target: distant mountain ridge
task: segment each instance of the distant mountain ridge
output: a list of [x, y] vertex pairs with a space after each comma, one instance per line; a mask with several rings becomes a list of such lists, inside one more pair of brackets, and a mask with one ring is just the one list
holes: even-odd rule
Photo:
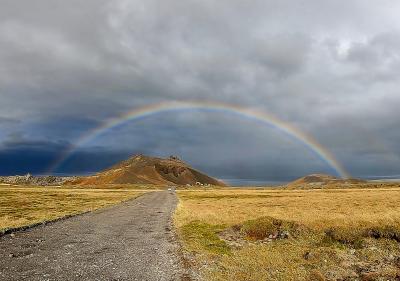
[[155, 184], [194, 185], [198, 184], [207, 185], [225, 186], [225, 183], [202, 173], [196, 170], [174, 155], [166, 159], [141, 155], [137, 155], [119, 163], [101, 172], [89, 177], [83, 177], [77, 180], [75, 184], [89, 185], [108, 184]]

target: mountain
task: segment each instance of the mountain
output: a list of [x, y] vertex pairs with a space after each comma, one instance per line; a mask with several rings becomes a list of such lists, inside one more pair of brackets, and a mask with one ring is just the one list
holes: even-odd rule
[[366, 181], [359, 179], [349, 178], [351, 179], [341, 179], [330, 175], [324, 174], [313, 174], [298, 179], [292, 182], [287, 185], [288, 188], [311, 188], [327, 186], [332, 185], [330, 186], [339, 185], [349, 185], [365, 183]]
[[91, 185], [106, 184], [149, 184], [166, 185], [170, 184], [177, 185], [193, 185], [200, 184], [207, 185], [226, 186], [223, 182], [206, 175], [194, 169], [177, 157], [171, 156], [167, 159], [152, 157], [141, 155], [136, 155], [136, 156], [117, 164], [106, 170], [92, 176], [81, 178], [75, 184]]

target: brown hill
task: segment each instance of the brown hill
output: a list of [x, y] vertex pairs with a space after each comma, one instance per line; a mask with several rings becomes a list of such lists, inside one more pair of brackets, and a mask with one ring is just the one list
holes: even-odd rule
[[141, 155], [136, 155], [136, 156], [117, 164], [110, 168], [95, 175], [83, 178], [80, 179], [76, 184], [90, 185], [107, 184], [152, 184], [163, 185], [167, 184], [182, 185], [192, 185], [201, 184], [208, 185], [226, 186], [223, 182], [208, 176], [194, 169], [177, 157], [172, 156], [167, 159], [152, 157]]
[[330, 175], [322, 174], [311, 174], [313, 175], [308, 175], [298, 179], [288, 184], [291, 185], [305, 184], [316, 183], [323, 183], [325, 184], [329, 182], [341, 180], [338, 178]]
[[366, 181], [359, 179], [352, 178], [348, 179], [343, 179], [335, 177], [330, 175], [322, 174], [313, 174], [298, 179], [292, 182], [287, 185], [288, 188], [307, 188], [330, 187], [336, 187], [341, 186], [361, 184], [366, 182]]

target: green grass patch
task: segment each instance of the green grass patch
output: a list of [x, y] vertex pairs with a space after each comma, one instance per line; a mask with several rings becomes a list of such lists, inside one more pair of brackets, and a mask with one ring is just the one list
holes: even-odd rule
[[190, 251], [201, 252], [206, 252], [212, 254], [221, 255], [227, 255], [231, 253], [229, 246], [222, 240], [218, 237], [217, 233], [223, 230], [225, 227], [221, 225], [212, 225], [198, 221], [194, 221], [185, 225], [181, 229], [181, 233], [186, 244], [186, 245]]

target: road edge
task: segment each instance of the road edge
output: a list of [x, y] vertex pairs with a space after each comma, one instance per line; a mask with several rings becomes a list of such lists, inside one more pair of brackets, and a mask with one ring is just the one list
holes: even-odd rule
[[18, 227], [13, 227], [0, 230], [0, 238], [1, 238], [8, 235], [20, 232], [24, 232], [35, 228], [42, 227], [49, 225], [75, 217], [86, 215], [86, 214], [101, 210], [105, 210], [113, 207], [139, 198], [146, 194], [149, 194], [158, 191], [151, 191], [149, 192], [144, 192], [144, 193], [137, 196], [137, 197], [121, 201], [117, 203], [110, 205], [94, 209], [72, 214], [70, 214], [53, 219], [43, 221], [31, 224]]

